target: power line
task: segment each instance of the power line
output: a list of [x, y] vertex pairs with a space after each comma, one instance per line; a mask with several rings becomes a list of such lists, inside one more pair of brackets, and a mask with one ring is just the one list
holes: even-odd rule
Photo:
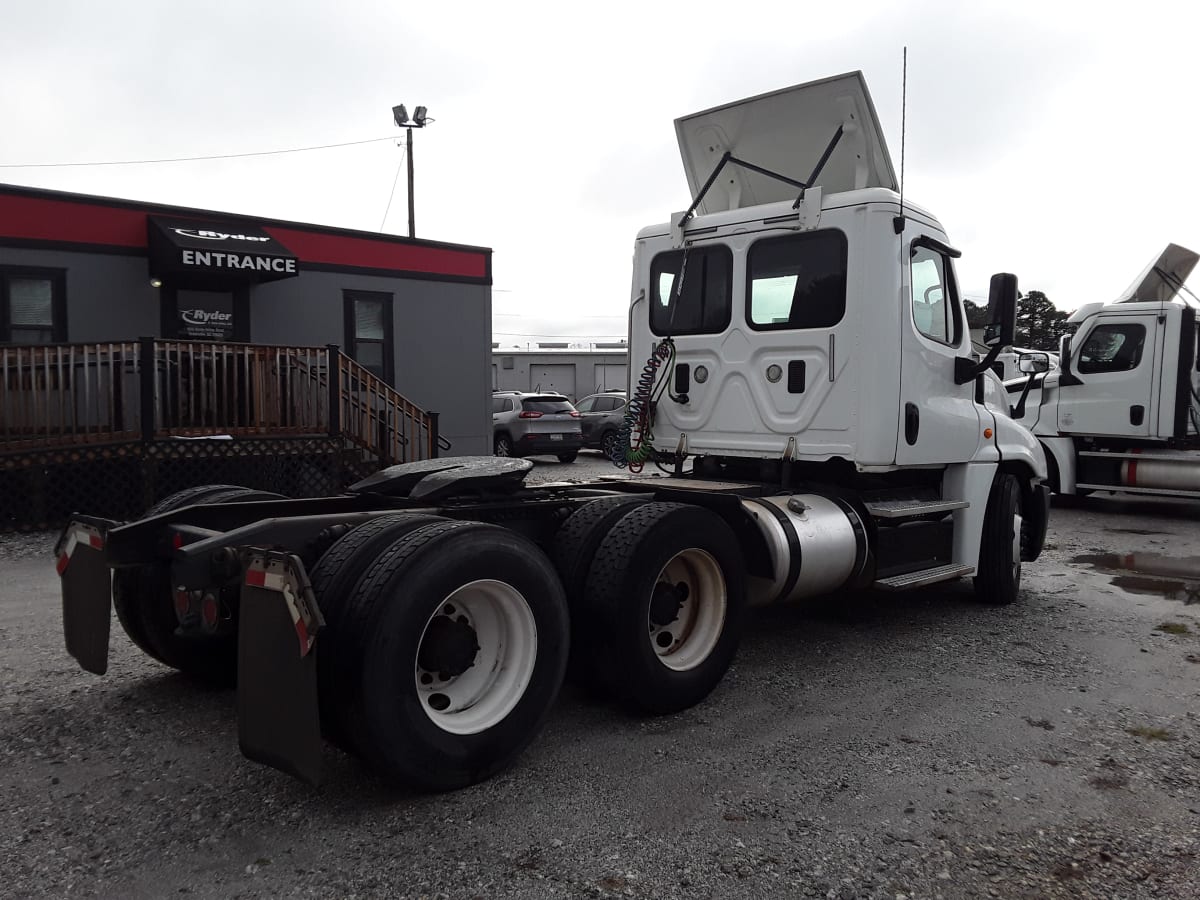
[[404, 160], [404, 150], [402, 146], [401, 151], [400, 162], [397, 167], [387, 205], [378, 231], [382, 232], [393, 200], [395, 189]]
[[72, 167], [141, 165], [231, 159], [285, 154], [346, 147], [398, 139], [394, 136], [316, 146], [241, 153], [190, 157], [134, 160], [74, 162], [31, 164], [0, 164], [0, 168], [49, 168]]

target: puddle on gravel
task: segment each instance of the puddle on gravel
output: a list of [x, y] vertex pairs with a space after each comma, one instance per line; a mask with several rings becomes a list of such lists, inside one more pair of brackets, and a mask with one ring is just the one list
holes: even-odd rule
[[1114, 586], [1131, 593], [1155, 595], [1187, 604], [1200, 604], [1200, 557], [1173, 557], [1147, 552], [1125, 554], [1107, 553], [1084, 554], [1073, 557], [1073, 562], [1088, 565], [1109, 575]]

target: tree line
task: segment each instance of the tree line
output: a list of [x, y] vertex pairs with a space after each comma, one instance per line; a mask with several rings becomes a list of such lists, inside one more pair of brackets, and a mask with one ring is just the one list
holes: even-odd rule
[[[1069, 313], [1057, 309], [1042, 291], [1032, 290], [1019, 296], [1014, 346], [1038, 350], [1057, 351], [1062, 336], [1073, 331], [1074, 327], [1068, 324]], [[986, 307], [978, 305], [967, 299], [965, 303], [968, 325], [970, 329], [983, 328], [986, 323]]]

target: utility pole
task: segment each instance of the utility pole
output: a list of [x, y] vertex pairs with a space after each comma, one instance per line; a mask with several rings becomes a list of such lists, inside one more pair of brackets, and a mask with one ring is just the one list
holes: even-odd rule
[[404, 105], [400, 104], [392, 108], [394, 120], [398, 127], [404, 127], [407, 132], [406, 148], [407, 160], [408, 208], [408, 237], [415, 238], [415, 209], [413, 143], [413, 128], [422, 128], [434, 120], [427, 118], [427, 108], [423, 106], [416, 106], [411, 121]]

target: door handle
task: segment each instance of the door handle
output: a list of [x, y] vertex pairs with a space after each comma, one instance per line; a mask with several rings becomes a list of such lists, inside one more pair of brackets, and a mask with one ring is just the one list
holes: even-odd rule
[[1129, 413], [1129, 421], [1132, 426], [1141, 426], [1144, 420], [1145, 408], [1143, 405], [1131, 405]]
[[919, 431], [919, 409], [914, 403], [908, 402], [905, 405], [905, 438], [908, 445], [912, 446], [917, 442]]

